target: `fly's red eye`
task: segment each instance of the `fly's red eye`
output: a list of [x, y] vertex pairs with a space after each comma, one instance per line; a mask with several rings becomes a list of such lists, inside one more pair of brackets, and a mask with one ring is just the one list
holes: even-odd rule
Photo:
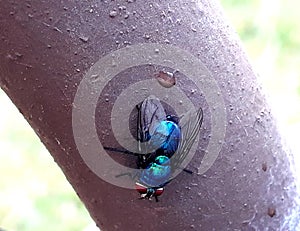
[[141, 194], [143, 194], [147, 193], [147, 187], [146, 187], [143, 185], [139, 183], [136, 183], [135, 186], [136, 190]]
[[156, 188], [156, 192], [155, 190], [154, 196], [159, 196], [163, 193], [164, 189], [165, 188], [158, 188], [157, 190]]

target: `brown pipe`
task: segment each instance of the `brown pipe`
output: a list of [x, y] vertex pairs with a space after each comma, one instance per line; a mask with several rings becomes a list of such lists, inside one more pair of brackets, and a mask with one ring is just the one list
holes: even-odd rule
[[[0, 2], [0, 20], [1, 36], [0, 59], [0, 85], [16, 105], [53, 156], [97, 224], [103, 230], [266, 230], [295, 230], [299, 224], [299, 210], [295, 179], [296, 175], [292, 168], [291, 154], [283, 147], [275, 122], [251, 67], [235, 33], [224, 18], [222, 11], [216, 1], [164, 1], [154, 0], [150, 2], [137, 0], [117, 1], [24, 1], [9, 0]], [[142, 43], [154, 43], [174, 45], [200, 59], [218, 85], [226, 110], [226, 129], [225, 139], [219, 156], [210, 169], [204, 174], [187, 175], [181, 172], [166, 188], [158, 203], [137, 199], [138, 195], [136, 191], [117, 187], [102, 180], [86, 165], [78, 151], [73, 135], [72, 122], [72, 108], [75, 95], [79, 85], [91, 66], [101, 58], [118, 49]], [[99, 137], [109, 131], [109, 114], [118, 95], [132, 82], [149, 78], [160, 71], [158, 65], [147, 65], [120, 72], [118, 81], [112, 83], [115, 88], [108, 89], [100, 96], [96, 112], [96, 121]], [[205, 119], [200, 136], [200, 148], [188, 167], [197, 172], [210, 138], [210, 130], [213, 125], [210, 119], [214, 112], [209, 106], [205, 97], [197, 92], [198, 96], [193, 101], [202, 105]], [[185, 93], [190, 91], [192, 85], [188, 78], [178, 73], [179, 85]], [[108, 136], [107, 143], [113, 146], [116, 142]]]

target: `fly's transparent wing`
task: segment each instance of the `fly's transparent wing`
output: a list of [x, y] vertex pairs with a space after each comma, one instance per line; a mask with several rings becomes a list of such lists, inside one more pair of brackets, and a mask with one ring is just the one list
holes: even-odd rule
[[[161, 139], [160, 138], [161, 142], [157, 139], [154, 146], [153, 142], [150, 141], [149, 140], [151, 136], [155, 133], [157, 127], [159, 126], [160, 122], [166, 119], [166, 115], [163, 107], [160, 101], [157, 97], [151, 95], [145, 99], [141, 104], [137, 106], [139, 112], [138, 117], [138, 134], [137, 134], [140, 147], [139, 146], [139, 150], [144, 152], [147, 153], [157, 149], [158, 148], [162, 145], [165, 139]], [[147, 144], [146, 144], [141, 147], [141, 142], [147, 142], [145, 141], [149, 141]]]
[[158, 98], [152, 95], [151, 95], [143, 101], [141, 105], [141, 115], [142, 121], [141, 123], [143, 131], [144, 132], [148, 131], [151, 136], [152, 136], [154, 132], [156, 127], [159, 123], [160, 122], [166, 119], [166, 115], [163, 107]]
[[203, 112], [201, 108], [197, 110], [194, 109], [189, 111], [181, 118], [179, 124], [181, 128], [181, 139], [178, 147], [177, 150], [171, 159], [172, 163], [172, 171], [174, 172], [179, 169], [181, 170], [185, 168], [182, 165], [198, 135], [202, 124], [203, 118]]

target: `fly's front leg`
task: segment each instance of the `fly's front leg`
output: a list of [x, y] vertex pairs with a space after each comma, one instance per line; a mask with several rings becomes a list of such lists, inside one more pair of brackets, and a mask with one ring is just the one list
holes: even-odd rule
[[125, 173], [122, 173], [115, 176], [115, 177], [119, 178], [118, 177], [124, 176], [128, 176], [133, 180], [134, 180], [138, 177], [137, 176], [138, 173], [133, 174], [129, 172]]

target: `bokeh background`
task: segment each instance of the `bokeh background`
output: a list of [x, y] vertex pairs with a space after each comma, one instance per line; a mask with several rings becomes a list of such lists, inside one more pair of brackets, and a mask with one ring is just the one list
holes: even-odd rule
[[[2, 109], [0, 115], [0, 168], [1, 172], [0, 183], [0, 227], [12, 231], [16, 230], [29, 231], [54, 231], [88, 231], [97, 230], [94, 223], [60, 170], [54, 162], [51, 156], [43, 146], [35, 134], [19, 112], [4, 93], [0, 89], [0, 104]], [[299, 13], [300, 1], [294, 0], [220, 0], [226, 14], [238, 33], [253, 65], [275, 115], [278, 121], [279, 127], [293, 152], [298, 163], [300, 162], [297, 158], [300, 148], [298, 135], [300, 130], [300, 21]]]

